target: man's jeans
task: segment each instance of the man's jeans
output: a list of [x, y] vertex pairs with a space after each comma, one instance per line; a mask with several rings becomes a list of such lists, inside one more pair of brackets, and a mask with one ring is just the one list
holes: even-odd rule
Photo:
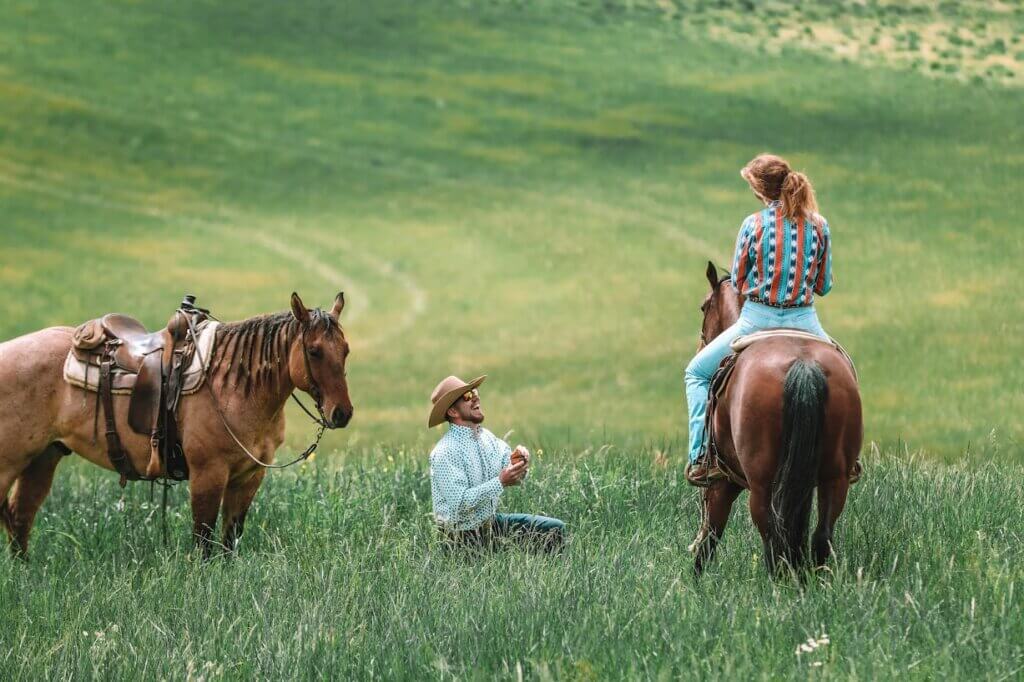
[[685, 385], [689, 416], [689, 460], [692, 464], [698, 459], [701, 450], [710, 382], [722, 359], [731, 352], [730, 343], [737, 338], [764, 329], [781, 327], [794, 328], [813, 333], [825, 339], [829, 338], [820, 323], [813, 306], [789, 308], [778, 308], [747, 300], [743, 306], [739, 320], [710, 342], [692, 359], [685, 371]]
[[564, 542], [565, 524], [557, 519], [537, 515], [523, 514], [496, 514], [493, 518], [475, 530], [442, 533], [448, 542], [456, 546], [468, 546], [492, 549], [501, 545], [506, 539], [536, 549], [551, 551], [560, 549]]

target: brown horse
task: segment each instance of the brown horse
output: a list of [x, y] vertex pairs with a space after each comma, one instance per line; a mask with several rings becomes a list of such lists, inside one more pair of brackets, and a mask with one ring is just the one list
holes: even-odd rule
[[[717, 480], [704, 493], [705, 512], [702, 526], [691, 548], [696, 553], [695, 570], [698, 576], [712, 557], [726, 526], [733, 503], [745, 486], [749, 491], [750, 514], [763, 540], [765, 561], [771, 574], [786, 566], [798, 570], [808, 562], [807, 534], [814, 487], [818, 488], [818, 523], [811, 542], [815, 566], [824, 565], [832, 550], [833, 529], [844, 507], [863, 438], [861, 401], [856, 377], [847, 358], [830, 343], [777, 336], [758, 341], [738, 355], [732, 376], [719, 400], [710, 427], [721, 461], [740, 480]], [[701, 347], [737, 321], [744, 301], [726, 277], [721, 278], [711, 262], [706, 273], [711, 289], [702, 306], [704, 313]]]
[[[349, 347], [338, 321], [344, 305], [344, 294], [338, 294], [331, 310], [307, 309], [297, 294], [292, 294], [291, 311], [220, 325], [216, 330], [216, 344], [209, 360], [208, 388], [182, 398], [178, 411], [179, 435], [188, 464], [194, 538], [206, 557], [210, 554], [212, 533], [222, 509], [223, 546], [230, 552], [242, 531], [246, 515], [267, 469], [251, 459], [243, 447], [263, 464], [270, 464], [285, 435], [284, 404], [296, 389], [312, 394], [328, 428], [346, 427], [353, 414], [345, 373]], [[97, 396], [64, 381], [62, 366], [71, 347], [73, 328], [55, 326], [0, 344], [0, 383], [4, 388], [0, 403], [0, 516], [10, 536], [10, 546], [15, 555], [25, 555], [34, 518], [50, 490], [55, 468], [69, 450], [108, 470], [114, 470], [102, 435], [96, 438]], [[122, 444], [136, 471], [144, 471], [150, 456], [150, 440], [127, 427], [128, 396], [114, 396], [114, 414]]]

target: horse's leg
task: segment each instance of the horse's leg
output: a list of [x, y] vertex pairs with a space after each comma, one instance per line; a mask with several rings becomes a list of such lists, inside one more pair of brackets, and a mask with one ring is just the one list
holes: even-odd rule
[[13, 534], [11, 514], [7, 495], [15, 479], [14, 474], [0, 470], [0, 523], [2, 523], [9, 536], [13, 540]]
[[756, 486], [751, 482], [749, 501], [749, 506], [752, 519], [762, 538], [765, 559], [769, 572], [774, 574], [777, 568], [777, 558], [781, 555], [772, 546], [770, 541], [771, 507], [771, 490], [764, 486]]
[[815, 565], [821, 567], [826, 563], [832, 551], [832, 537], [834, 526], [844, 508], [849, 488], [849, 479], [845, 474], [827, 482], [819, 483], [818, 494], [818, 524], [812, 538], [812, 546], [814, 554]]
[[27, 553], [29, 536], [37, 513], [50, 491], [55, 470], [62, 459], [65, 453], [59, 446], [51, 445], [33, 460], [17, 479], [10, 498], [7, 502], [5, 523], [10, 534], [10, 548], [13, 555], [23, 558]]
[[190, 490], [193, 519], [193, 535], [197, 546], [200, 550], [204, 559], [209, 558], [211, 551], [211, 539], [223, 498], [228, 479], [228, 471], [226, 466], [213, 465], [194, 470], [190, 480]]
[[227, 551], [234, 551], [238, 539], [243, 533], [245, 519], [250, 506], [263, 480], [266, 470], [261, 468], [246, 476], [240, 481], [230, 483], [224, 494], [222, 515], [223, 535], [223, 543]]
[[705, 515], [702, 527], [694, 544], [694, 550], [696, 555], [694, 568], [695, 574], [699, 577], [707, 564], [713, 560], [717, 545], [723, 534], [734, 502], [741, 491], [741, 487], [728, 480], [721, 480], [707, 489], [705, 493]]

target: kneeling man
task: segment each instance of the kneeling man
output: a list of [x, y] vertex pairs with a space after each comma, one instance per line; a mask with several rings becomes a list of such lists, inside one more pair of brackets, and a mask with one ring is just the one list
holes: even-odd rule
[[565, 527], [560, 520], [536, 515], [496, 513], [499, 499], [505, 488], [517, 485], [526, 477], [530, 464], [530, 453], [521, 444], [513, 451], [510, 446], [482, 426], [484, 419], [478, 388], [487, 377], [483, 376], [468, 383], [450, 375], [435, 388], [431, 397], [433, 405], [428, 423], [430, 429], [447, 420], [449, 428], [430, 454], [430, 471], [434, 515], [442, 531], [449, 540], [458, 545], [491, 546], [498, 537], [509, 537], [546, 550], [558, 549], [564, 541]]

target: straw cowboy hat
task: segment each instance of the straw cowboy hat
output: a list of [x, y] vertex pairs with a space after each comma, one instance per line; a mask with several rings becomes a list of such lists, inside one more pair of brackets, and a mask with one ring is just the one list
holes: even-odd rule
[[475, 389], [483, 383], [487, 375], [483, 375], [467, 383], [455, 376], [449, 376], [439, 383], [432, 393], [431, 398], [433, 405], [428, 422], [429, 429], [445, 421], [448, 408], [467, 391]]

